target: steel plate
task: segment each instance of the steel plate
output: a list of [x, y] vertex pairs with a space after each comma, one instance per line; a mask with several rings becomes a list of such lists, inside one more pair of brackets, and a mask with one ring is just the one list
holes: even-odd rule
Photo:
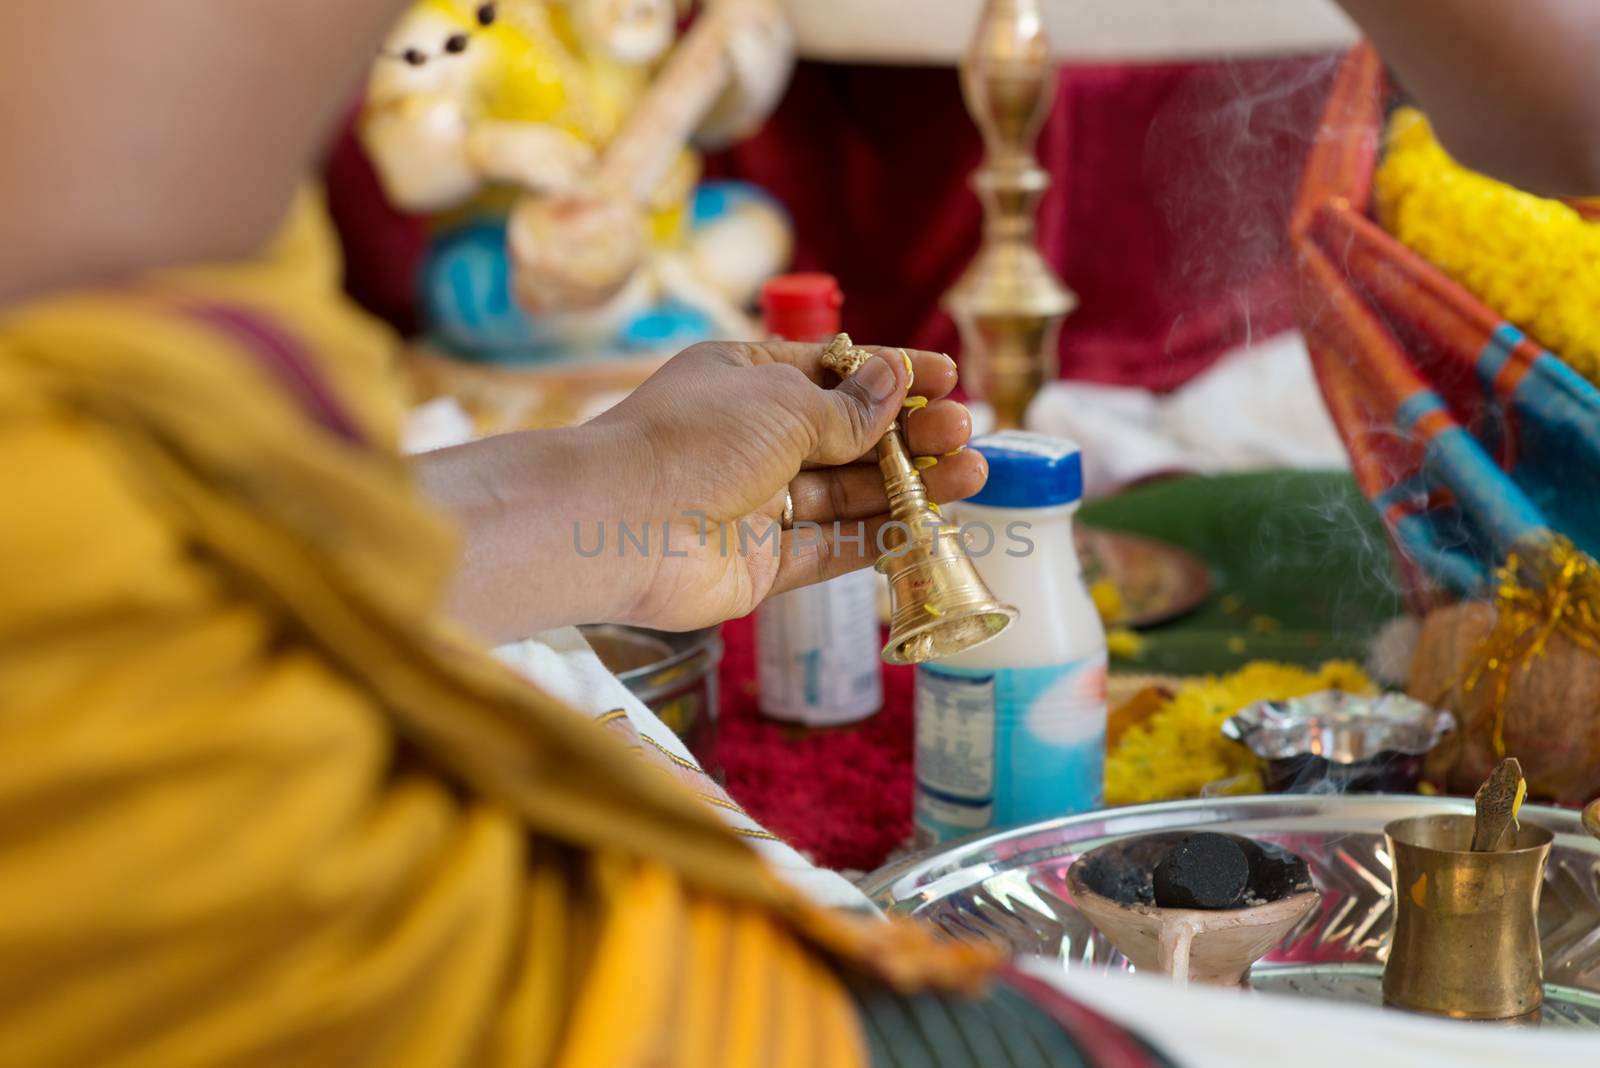
[[[1310, 997], [1381, 1004], [1381, 969], [1387, 955], [1392, 911], [1388, 856], [1381, 828], [1393, 819], [1438, 813], [1471, 812], [1471, 805], [1457, 800], [1394, 796], [1268, 796], [1176, 802], [1114, 809], [972, 838], [900, 861], [867, 878], [866, 892], [890, 913], [919, 916], [955, 938], [998, 940], [1018, 953], [1055, 959], [1068, 968], [1130, 969], [1130, 965], [1101, 938], [1075, 908], [1066, 881], [1066, 869], [1083, 852], [1118, 838], [1157, 831], [1205, 827], [1277, 843], [1304, 857], [1324, 898], [1322, 906], [1253, 969], [1253, 987]], [[1547, 986], [1542, 1026], [1600, 1030], [1600, 843], [1583, 831], [1577, 812], [1526, 805], [1521, 817], [1556, 832], [1539, 916]]]

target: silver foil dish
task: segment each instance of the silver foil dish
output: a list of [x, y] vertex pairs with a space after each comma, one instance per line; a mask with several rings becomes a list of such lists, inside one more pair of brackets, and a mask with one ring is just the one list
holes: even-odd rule
[[1223, 735], [1246, 746], [1266, 764], [1264, 778], [1269, 792], [1284, 793], [1321, 792], [1402, 793], [1416, 790], [1424, 758], [1457, 725], [1452, 714], [1400, 694], [1361, 696], [1335, 690], [1279, 701], [1260, 701], [1246, 707], [1222, 724]]

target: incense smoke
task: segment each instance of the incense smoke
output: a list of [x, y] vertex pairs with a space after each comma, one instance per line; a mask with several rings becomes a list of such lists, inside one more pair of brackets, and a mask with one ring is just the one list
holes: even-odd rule
[[[1236, 324], [1232, 343], [1242, 345], [1291, 325], [1293, 291], [1287, 284], [1290, 255], [1287, 227], [1302, 164], [1316, 130], [1340, 56], [1328, 55], [1206, 64], [1183, 79], [1149, 127], [1146, 137], [1145, 173], [1170, 227], [1176, 260], [1175, 281], [1193, 291], [1232, 301]], [[1184, 324], [1174, 323], [1175, 337]]]
[[[1255, 59], [1203, 65], [1182, 80], [1151, 124], [1145, 139], [1145, 175], [1156, 194], [1173, 242], [1175, 282], [1214, 306], [1218, 319], [1226, 319], [1226, 341], [1242, 347], [1294, 326], [1293, 259], [1288, 230], [1300, 176], [1342, 56], [1334, 54], [1273, 59]], [[1334, 582], [1326, 619], [1333, 638], [1366, 637], [1374, 611], [1403, 615], [1402, 590], [1390, 547], [1368, 501], [1332, 487], [1309, 504], [1303, 517], [1276, 516], [1256, 531], [1252, 551], [1264, 572], [1302, 573], [1321, 559], [1335, 561], [1350, 581]], [[1171, 325], [1168, 355], [1180, 358], [1186, 330], [1204, 328], [1178, 320]], [[1389, 603], [1373, 603], [1376, 589], [1389, 593]]]

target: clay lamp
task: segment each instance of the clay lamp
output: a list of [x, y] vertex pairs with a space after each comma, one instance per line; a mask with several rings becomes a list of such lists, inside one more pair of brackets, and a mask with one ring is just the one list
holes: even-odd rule
[[1321, 902], [1304, 860], [1281, 848], [1233, 835], [1204, 832], [1167, 832], [1110, 843], [1084, 854], [1069, 869], [1067, 878], [1073, 901], [1085, 917], [1141, 972], [1166, 974], [1179, 984], [1245, 985], [1252, 965], [1287, 936]]

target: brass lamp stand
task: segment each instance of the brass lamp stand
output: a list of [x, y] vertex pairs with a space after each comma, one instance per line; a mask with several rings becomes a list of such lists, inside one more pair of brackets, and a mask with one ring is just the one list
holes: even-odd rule
[[960, 67], [965, 101], [985, 141], [985, 160], [972, 180], [986, 217], [983, 246], [945, 302], [957, 324], [963, 341], [962, 380], [969, 394], [992, 405], [998, 429], [1021, 428], [1027, 407], [1044, 383], [1054, 377], [1060, 323], [1077, 307], [1078, 299], [1056, 276], [1036, 248], [1035, 213], [1051, 179], [1035, 160], [1032, 148], [1055, 95], [1056, 73], [1037, 0], [986, 0], [970, 49]]

